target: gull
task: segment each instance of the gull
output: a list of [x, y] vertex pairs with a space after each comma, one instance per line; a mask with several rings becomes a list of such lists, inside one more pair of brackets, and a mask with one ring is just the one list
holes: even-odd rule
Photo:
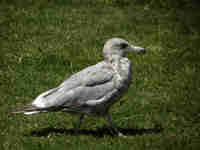
[[144, 53], [145, 49], [141, 47], [135, 46], [131, 44], [127, 41], [123, 39], [119, 38], [110, 38], [105, 44], [103, 48], [103, 52], [104, 60], [96, 64], [97, 65], [90, 66], [72, 75], [57, 87], [40, 94], [31, 104], [26, 105], [22, 108], [18, 110], [12, 111], [12, 113], [22, 113], [26, 115], [37, 114], [43, 112], [48, 112], [61, 111], [80, 114], [80, 118], [78, 128], [80, 127], [81, 121], [84, 117], [84, 115], [106, 116], [108, 122], [112, 128], [119, 136], [123, 136], [123, 134], [119, 132], [112, 120], [109, 111], [110, 107], [118, 100], [120, 95], [128, 88], [131, 82], [132, 73], [131, 68], [131, 61], [126, 57], [126, 53], [129, 52]]

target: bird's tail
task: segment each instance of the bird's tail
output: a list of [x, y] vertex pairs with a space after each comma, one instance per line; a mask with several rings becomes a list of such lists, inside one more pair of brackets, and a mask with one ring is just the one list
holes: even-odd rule
[[10, 111], [10, 114], [14, 114], [23, 113], [27, 115], [40, 113], [41, 112], [45, 112], [45, 110], [42, 110], [42, 109], [30, 104], [29, 105], [25, 105], [24, 107], [14, 110]]

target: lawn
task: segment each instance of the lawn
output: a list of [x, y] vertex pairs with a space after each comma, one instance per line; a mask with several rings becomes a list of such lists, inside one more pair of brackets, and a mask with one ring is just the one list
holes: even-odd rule
[[[200, 145], [200, 77], [200, 12], [197, 1], [182, 0], [179, 2], [156, 0], [147, 1], [127, 0], [67, 0], [42, 0], [38, 1], [30, 0], [1, 0], [0, 5], [0, 121], [0, 149], [5, 150], [52, 150], [57, 149], [62, 150], [66, 149], [83, 150], [89, 149], [94, 150], [105, 149], [122, 150], [126, 149], [143, 150], [147, 149], [178, 150], [197, 150]], [[132, 54], [127, 55], [133, 64], [133, 78], [132, 85], [124, 96], [111, 109], [112, 118], [126, 138], [113, 136], [110, 130], [105, 118], [86, 117], [77, 135], [73, 129], [79, 117], [71, 114], [60, 112], [28, 116], [20, 115], [9, 115], [9, 111], [15, 108], [31, 102], [37, 95], [46, 90], [55, 87], [72, 74], [103, 59], [102, 50], [105, 41], [113, 37], [121, 37], [136, 45], [147, 48], [147, 53], [143, 56]]]

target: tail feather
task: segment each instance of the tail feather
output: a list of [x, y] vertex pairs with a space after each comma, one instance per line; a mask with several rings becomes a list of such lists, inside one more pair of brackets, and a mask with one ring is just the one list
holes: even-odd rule
[[62, 107], [55, 107], [41, 108], [35, 106], [31, 104], [27, 105], [26, 105], [21, 108], [11, 111], [10, 110], [10, 114], [14, 114], [23, 113], [27, 115], [40, 113], [41, 112], [49, 112], [49, 111], [51, 112], [58, 111], [62, 109]]
[[10, 111], [11, 114], [16, 114], [20, 113], [29, 114], [33, 114], [38, 113], [42, 111], [42, 109], [30, 104], [29, 105], [25, 105], [24, 107], [14, 110]]

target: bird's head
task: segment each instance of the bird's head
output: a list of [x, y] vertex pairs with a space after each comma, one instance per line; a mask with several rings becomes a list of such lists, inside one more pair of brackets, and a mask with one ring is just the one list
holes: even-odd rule
[[105, 58], [106, 58], [113, 55], [124, 57], [127, 52], [133, 52], [140, 53], [144, 54], [146, 50], [144, 48], [135, 46], [131, 44], [129, 44], [129, 42], [123, 39], [119, 38], [111, 38], [113, 39], [109, 39], [105, 44], [103, 49], [104, 57]]

